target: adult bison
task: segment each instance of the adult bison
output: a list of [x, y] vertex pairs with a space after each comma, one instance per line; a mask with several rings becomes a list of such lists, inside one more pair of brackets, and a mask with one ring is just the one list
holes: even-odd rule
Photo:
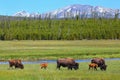
[[95, 63], [99, 66], [97, 67], [100, 67], [101, 70], [106, 70], [107, 66], [105, 63], [105, 60], [102, 58], [93, 58], [91, 61], [91, 63]]
[[13, 67], [17, 68], [24, 69], [24, 67], [20, 59], [13, 59], [8, 61], [9, 63], [9, 68], [13, 68]]
[[104, 64], [105, 64], [105, 60], [102, 58], [93, 58], [91, 61], [91, 63], [96, 63], [98, 66], [99, 67]]
[[75, 60], [71, 58], [60, 58], [62, 59], [58, 59], [57, 62], [57, 68], [60, 69], [61, 65], [63, 67], [67, 67], [67, 68], [72, 70], [73, 67], [76, 71], [79, 67], [79, 64], [75, 62]]

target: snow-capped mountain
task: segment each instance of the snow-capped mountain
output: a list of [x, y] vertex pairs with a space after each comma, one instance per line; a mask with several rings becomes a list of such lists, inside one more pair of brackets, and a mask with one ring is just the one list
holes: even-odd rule
[[13, 16], [25, 17], [29, 17], [30, 13], [29, 13], [25, 11], [22, 11], [15, 13]]
[[97, 6], [93, 7], [95, 6], [86, 5], [74, 4], [76, 5], [72, 5], [62, 8], [49, 12], [43, 14], [35, 13], [30, 13], [23, 11], [17, 13], [13, 16], [29, 17], [34, 17], [49, 18], [63, 18], [70, 17], [68, 18], [75, 17], [76, 15], [82, 18], [83, 16], [83, 18], [86, 17], [84, 18], [98, 17], [113, 18], [114, 18], [116, 14], [120, 19], [120, 10], [118, 9], [105, 8], [103, 7]]
[[29, 13], [25, 11], [21, 11], [16, 13], [12, 16], [24, 17], [40, 17], [40, 14], [38, 13]]

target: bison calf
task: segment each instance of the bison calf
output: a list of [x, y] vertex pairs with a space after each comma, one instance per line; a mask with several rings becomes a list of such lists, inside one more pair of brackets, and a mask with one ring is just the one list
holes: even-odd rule
[[89, 71], [92, 67], [92, 69], [97, 70], [98, 65], [94, 63], [90, 63], [92, 64], [89, 64]]
[[42, 70], [42, 68], [46, 69], [48, 67], [48, 63], [41, 63], [40, 65]]

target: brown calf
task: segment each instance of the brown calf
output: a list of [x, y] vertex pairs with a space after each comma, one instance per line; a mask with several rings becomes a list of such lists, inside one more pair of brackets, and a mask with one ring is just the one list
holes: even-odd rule
[[96, 63], [93, 63], [89, 64], [89, 71], [92, 67], [92, 69], [97, 70], [98, 65]]
[[40, 65], [42, 70], [42, 68], [46, 69], [48, 67], [48, 63], [41, 63]]

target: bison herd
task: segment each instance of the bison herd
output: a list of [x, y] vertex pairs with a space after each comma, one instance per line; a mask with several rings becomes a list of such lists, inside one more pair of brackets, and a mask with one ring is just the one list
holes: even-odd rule
[[105, 65], [105, 60], [102, 58], [94, 58], [91, 60], [91, 64], [89, 64], [89, 70], [92, 66], [92, 69], [97, 70], [97, 67], [100, 67], [100, 69], [105, 71], [107, 67], [106, 63]]
[[[72, 58], [61, 58], [63, 59], [58, 59], [57, 62], [57, 68], [60, 69], [61, 65], [63, 67], [67, 67], [67, 68], [72, 70], [72, 69], [76, 70], [79, 69], [79, 63], [75, 62], [76, 61]], [[104, 70], [105, 71], [107, 67], [106, 63], [105, 65], [105, 60], [102, 58], [94, 58], [90, 61], [92, 62], [87, 66], [89, 66], [89, 70], [92, 69], [97, 70], [98, 66], [101, 70]]]
[[[56, 61], [57, 65], [57, 69], [61, 70], [60, 69], [61, 65], [63, 67], [67, 67], [69, 71], [70, 70], [74, 69], [75, 70], [79, 69], [79, 63], [78, 63], [72, 58], [63, 58], [59, 59]], [[105, 60], [102, 58], [94, 58], [90, 61], [92, 62], [88, 65], [89, 69], [88, 67], [89, 71], [90, 69], [97, 70], [97, 69], [99, 66], [100, 70], [104, 71], [103, 70], [105, 71], [107, 67], [106, 63], [105, 65]], [[14, 66], [15, 70], [17, 68], [24, 69], [24, 65], [23, 65], [21, 60], [17, 59], [15, 59], [7, 61], [9, 62], [9, 69], [13, 68], [11, 69], [13, 69]], [[44, 68], [45, 70], [48, 66], [48, 63], [41, 63], [40, 66], [42, 70]]]

